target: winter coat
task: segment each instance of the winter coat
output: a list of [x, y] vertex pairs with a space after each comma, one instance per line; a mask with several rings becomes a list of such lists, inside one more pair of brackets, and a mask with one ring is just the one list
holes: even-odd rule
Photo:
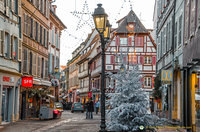
[[88, 101], [87, 104], [88, 112], [94, 112], [94, 110], [93, 101]]

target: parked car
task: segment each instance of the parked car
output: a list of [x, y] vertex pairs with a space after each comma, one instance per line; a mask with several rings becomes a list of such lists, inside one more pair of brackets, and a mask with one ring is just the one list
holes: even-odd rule
[[62, 113], [63, 111], [63, 107], [62, 103], [58, 102], [55, 102], [54, 105], [53, 117], [54, 119], [57, 118], [61, 118]]
[[83, 114], [84, 110], [84, 105], [81, 103], [73, 103], [71, 109], [72, 114], [74, 111], [81, 111]]

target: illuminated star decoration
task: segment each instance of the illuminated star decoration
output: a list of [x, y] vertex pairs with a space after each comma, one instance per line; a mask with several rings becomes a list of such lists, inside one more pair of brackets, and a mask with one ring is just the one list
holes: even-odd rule
[[133, 8], [133, 1], [131, 0], [123, 0], [123, 2], [119, 11], [117, 14], [116, 18], [115, 16], [115, 21], [117, 21], [119, 16], [120, 16], [121, 12], [124, 7], [126, 3], [128, 3], [130, 7], [130, 10], [134, 9]]
[[75, 17], [79, 18], [79, 21], [77, 25], [76, 31], [80, 29], [85, 25], [87, 25], [91, 27], [92, 29], [94, 26], [94, 25], [92, 17], [92, 13], [90, 12], [89, 11], [88, 5], [86, 0], [85, 2], [82, 10], [82, 12], [78, 12], [78, 11], [71, 12]]

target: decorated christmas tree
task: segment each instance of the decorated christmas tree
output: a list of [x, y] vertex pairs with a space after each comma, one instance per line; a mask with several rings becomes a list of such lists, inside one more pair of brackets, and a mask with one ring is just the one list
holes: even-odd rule
[[149, 103], [149, 95], [142, 89], [142, 85], [141, 80], [142, 77], [139, 70], [137, 65], [133, 65], [131, 69], [127, 70], [123, 64], [122, 65], [120, 69], [122, 69], [116, 74], [110, 74], [110, 78], [114, 80], [115, 80], [115, 92], [113, 93], [109, 93], [107, 94], [107, 98], [106, 105], [109, 107], [107, 111], [107, 126], [108, 130], [115, 131], [137, 131], [141, 129], [141, 127], [151, 127], [157, 125], [154, 123], [158, 121], [158, 117], [153, 115], [151, 115]]

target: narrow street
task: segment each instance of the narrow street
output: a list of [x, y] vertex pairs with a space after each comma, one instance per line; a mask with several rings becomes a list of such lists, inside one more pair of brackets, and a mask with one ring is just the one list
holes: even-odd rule
[[94, 118], [92, 119], [85, 119], [85, 111], [84, 113], [78, 112], [72, 113], [69, 111], [64, 111], [62, 116], [61, 119], [45, 120], [34, 119], [24, 120], [18, 121], [11, 124], [5, 125], [0, 125], [0, 131], [3, 132], [45, 132], [87, 132], [96, 132], [99, 130], [100, 120], [100, 114], [96, 115], [94, 112]]

